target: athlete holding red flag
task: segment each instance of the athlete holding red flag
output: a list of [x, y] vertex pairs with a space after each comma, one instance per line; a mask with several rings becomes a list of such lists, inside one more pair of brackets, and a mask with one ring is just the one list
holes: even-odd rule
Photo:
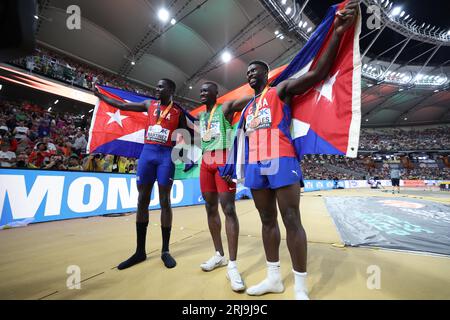
[[[255, 99], [252, 105], [246, 108], [242, 116], [243, 128], [248, 138], [248, 148], [247, 161], [245, 167], [245, 186], [251, 189], [255, 205], [261, 217], [263, 242], [267, 263], [267, 278], [258, 284], [247, 289], [248, 295], [260, 295], [271, 292], [276, 293], [284, 291], [280, 270], [279, 252], [280, 240], [280, 232], [277, 220], [277, 204], [280, 211], [287, 234], [287, 243], [292, 262], [295, 281], [295, 298], [303, 300], [308, 299], [306, 280], [307, 243], [306, 234], [301, 222], [299, 209], [301, 170], [290, 132], [291, 120], [291, 104], [294, 97], [305, 93], [327, 77], [336, 58], [342, 37], [347, 30], [354, 24], [358, 9], [358, 1], [350, 0], [342, 10], [336, 12], [330, 41], [314, 68], [296, 79], [289, 79], [281, 82], [275, 87], [270, 87], [268, 80], [269, 66], [263, 61], [254, 61], [249, 64], [247, 72], [247, 79], [255, 94]], [[223, 175], [230, 180], [229, 172], [224, 171]]]
[[125, 111], [144, 112], [148, 113], [147, 127], [145, 137], [145, 144], [138, 162], [137, 173], [138, 201], [136, 219], [137, 247], [135, 253], [128, 259], [117, 266], [119, 270], [125, 269], [145, 260], [146, 256], [145, 244], [149, 215], [148, 210], [150, 198], [154, 183], [158, 180], [160, 207], [161, 205], [161, 220], [162, 242], [161, 258], [168, 269], [176, 266], [176, 262], [169, 252], [169, 245], [172, 222], [172, 212], [170, 200], [170, 195], [175, 171], [175, 167], [170, 156], [174, 145], [172, 134], [178, 128], [188, 129], [185, 115], [181, 107], [175, 104], [172, 99], [176, 86], [171, 79], [161, 79], [158, 83], [156, 89], [156, 100], [147, 100], [137, 103], [124, 103], [106, 96], [96, 91], [96, 96], [112, 106]]

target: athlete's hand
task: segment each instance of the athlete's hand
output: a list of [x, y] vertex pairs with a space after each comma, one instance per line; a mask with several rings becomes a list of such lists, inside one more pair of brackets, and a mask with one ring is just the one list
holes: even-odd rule
[[229, 184], [233, 183], [232, 177], [228, 175], [227, 176], [223, 176], [222, 179], [224, 180]]
[[334, 26], [336, 34], [341, 37], [350, 27], [355, 22], [358, 12], [359, 4], [360, 0], [352, 0], [347, 3], [344, 9], [337, 12]]

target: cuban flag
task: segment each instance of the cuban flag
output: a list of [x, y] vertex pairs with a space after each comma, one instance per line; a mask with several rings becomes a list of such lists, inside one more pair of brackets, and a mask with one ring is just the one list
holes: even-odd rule
[[[101, 153], [135, 158], [139, 158], [144, 145], [144, 139], [148, 116], [147, 112], [138, 112], [124, 111], [111, 106], [105, 102], [99, 99], [95, 107], [91, 124], [87, 152], [90, 153]], [[113, 99], [124, 102], [141, 102], [145, 100], [155, 100], [155, 98], [140, 95], [130, 92], [114, 88], [103, 86], [98, 86], [99, 92]], [[182, 108], [180, 108], [186, 116], [188, 126], [192, 129], [195, 118], [189, 114]]]
[[[342, 38], [339, 50], [335, 61], [327, 78], [305, 93], [294, 98], [291, 107], [292, 114], [291, 135], [299, 161], [306, 154], [316, 154], [345, 155], [349, 157], [357, 157], [361, 118], [361, 62], [359, 42], [359, 37], [361, 29], [361, 14], [359, 14], [356, 23], [348, 29]], [[331, 39], [336, 12], [343, 9], [348, 1], [344, 2], [330, 7], [324, 19], [301, 50], [286, 68], [270, 84], [274, 86], [287, 79], [295, 79], [307, 72], [316, 65]], [[226, 166], [221, 169], [222, 175], [229, 175], [239, 180], [243, 178], [244, 166], [246, 159], [246, 145], [247, 139], [242, 131], [243, 119], [242, 115], [239, 121], [237, 134]]]

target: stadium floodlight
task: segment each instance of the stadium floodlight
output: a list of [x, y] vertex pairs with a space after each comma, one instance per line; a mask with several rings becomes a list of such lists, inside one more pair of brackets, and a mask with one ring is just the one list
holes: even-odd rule
[[406, 20], [410, 17], [409, 13], [407, 16], [405, 16], [404, 20]]
[[306, 27], [308, 24], [306, 20], [303, 24], [303, 28], [307, 28]]
[[221, 56], [223, 62], [226, 63], [230, 62], [232, 60], [232, 56], [230, 52], [228, 51], [224, 51]]
[[135, 66], [134, 65], [136, 64], [135, 61], [131, 61], [131, 65]]
[[40, 18], [36, 15], [34, 15], [34, 18], [37, 20]]
[[398, 6], [394, 8], [391, 13], [392, 16], [397, 16], [402, 12], [402, 8], [399, 6]]
[[91, 113], [95, 110], [93, 109], [91, 109], [87, 112], [90, 113]]
[[286, 11], [285, 12], [286, 15], [288, 15], [292, 12], [292, 8], [291, 7], [287, 7]]
[[167, 22], [170, 17], [170, 14], [168, 10], [164, 8], [161, 8], [158, 12], [158, 18], [163, 22]]
[[450, 36], [450, 30], [449, 31], [448, 29], [447, 36]]
[[310, 26], [307, 30], [308, 34], [309, 33], [311, 32], [313, 28], [311, 27]]
[[283, 40], [284, 39], [284, 35], [281, 35], [280, 38], [280, 40]]
[[191, 86], [189, 86], [189, 89], [192, 90], [194, 88]]
[[300, 29], [302, 27], [303, 23], [303, 21], [301, 20], [298, 25]]
[[279, 33], [279, 31], [277, 30], [273, 33], [276, 35], [280, 34]]
[[53, 103], [56, 105], [59, 101], [60, 100], [57, 100]]
[[286, 5], [287, 1], [288, 0], [281, 0], [281, 4], [284, 5]]
[[170, 22], [172, 25], [175, 25], [177, 21], [175, 20], [177, 19], [172, 18]]
[[2, 90], [2, 84], [0, 84], [0, 90]]
[[405, 11], [402, 11], [400, 14], [400, 18], [401, 18], [405, 15]]

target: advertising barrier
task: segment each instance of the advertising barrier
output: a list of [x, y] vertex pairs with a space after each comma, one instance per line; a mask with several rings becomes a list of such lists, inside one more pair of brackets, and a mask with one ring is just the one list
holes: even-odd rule
[[[135, 174], [126, 174], [32, 170], [8, 169], [0, 169], [0, 205], [1, 211], [0, 226], [22, 225], [23, 221], [32, 222], [41, 222], [85, 217], [117, 213], [136, 212], [138, 194]], [[200, 191], [199, 178], [190, 178], [183, 180], [174, 180], [171, 196], [171, 202], [173, 207], [187, 206], [205, 204]], [[359, 180], [334, 181], [330, 180], [305, 180], [304, 192], [349, 188], [366, 188], [370, 187], [367, 181]], [[250, 190], [239, 183], [237, 186], [236, 199], [245, 199], [252, 198]], [[151, 197], [149, 209], [159, 209], [159, 196], [157, 183], [155, 184]], [[428, 182], [437, 185], [440, 181], [430, 180], [425, 181], [421, 180], [419, 184], [423, 186]], [[382, 186], [391, 186], [390, 180], [379, 180]], [[409, 181], [403, 185], [410, 186], [419, 185]]]

